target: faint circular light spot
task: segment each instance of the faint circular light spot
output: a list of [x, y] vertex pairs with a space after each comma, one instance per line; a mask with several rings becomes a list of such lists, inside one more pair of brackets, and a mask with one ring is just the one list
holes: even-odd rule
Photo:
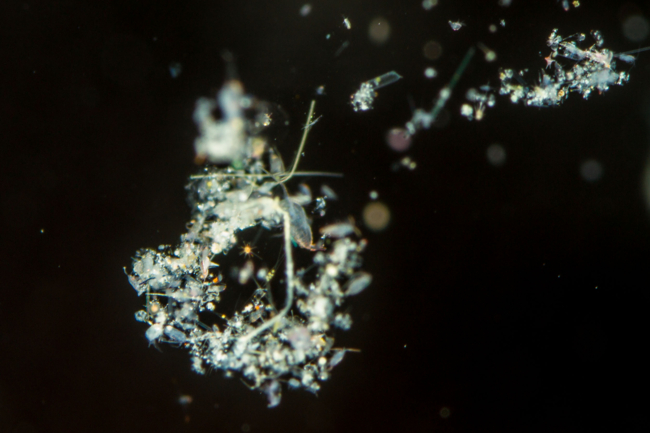
[[437, 73], [437, 71], [432, 67], [427, 67], [424, 72], [425, 77], [430, 79], [436, 77]]
[[244, 423], [241, 427], [241, 431], [245, 433], [250, 432], [250, 425], [246, 423]]
[[601, 163], [593, 159], [591, 159], [582, 163], [580, 167], [580, 173], [584, 180], [590, 182], [594, 182], [598, 180], [602, 177], [603, 173], [603, 168]]
[[376, 44], [381, 45], [387, 42], [390, 36], [391, 29], [388, 20], [383, 17], [376, 17], [371, 20], [368, 28], [368, 32], [369, 38], [372, 42]]
[[300, 11], [300, 15], [304, 17], [310, 14], [312, 8], [310, 4], [305, 4], [301, 7]]
[[390, 210], [385, 204], [379, 201], [374, 201], [366, 205], [363, 211], [363, 217], [364, 223], [368, 229], [378, 232], [384, 230], [387, 226], [390, 220]]
[[375, 200], [379, 197], [377, 196], [379, 196], [377, 191], [373, 190], [374, 191], [370, 191], [369, 195], [370, 199]]
[[499, 144], [491, 144], [487, 149], [486, 155], [489, 163], [495, 167], [499, 167], [505, 164], [506, 160], [506, 152], [503, 146]]
[[407, 150], [411, 146], [412, 138], [405, 129], [401, 128], [391, 128], [386, 135], [386, 141], [390, 148], [398, 152], [402, 152]]
[[494, 24], [490, 24], [488, 28], [488, 30], [492, 33], [496, 33], [497, 29], [497, 26]]
[[638, 42], [642, 41], [646, 39], [650, 31], [650, 24], [646, 18], [640, 15], [630, 15], [624, 20], [622, 29], [624, 36], [628, 39], [633, 42]]
[[422, 5], [422, 6], [425, 10], [429, 10], [436, 6], [438, 4], [438, 0], [423, 0]]
[[444, 407], [440, 409], [439, 413], [441, 418], [445, 419], [449, 417], [450, 415], [450, 409], [446, 407]]
[[425, 57], [430, 60], [437, 60], [442, 54], [442, 46], [436, 41], [431, 40], [426, 42], [423, 48], [423, 53]]

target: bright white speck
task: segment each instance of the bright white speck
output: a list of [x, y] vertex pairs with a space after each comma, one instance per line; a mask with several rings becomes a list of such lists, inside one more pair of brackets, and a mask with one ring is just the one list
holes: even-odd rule
[[436, 77], [437, 73], [437, 71], [432, 67], [427, 67], [424, 72], [425, 77], [430, 79]]

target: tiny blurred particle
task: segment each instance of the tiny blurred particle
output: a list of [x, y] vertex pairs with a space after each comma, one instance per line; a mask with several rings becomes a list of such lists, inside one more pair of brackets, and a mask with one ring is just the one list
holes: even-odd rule
[[422, 5], [422, 7], [426, 10], [430, 10], [438, 4], [438, 0], [423, 0]]
[[505, 19], [502, 19], [499, 24], [500, 24], [501, 27], [505, 27], [506, 23]]
[[455, 21], [455, 22], [450, 20], [449, 23], [449, 24], [453, 31], [457, 31], [461, 29], [461, 28], [466, 24], [460, 21]]
[[512, 0], [499, 0], [499, 6], [503, 7], [507, 7], [511, 5]]
[[466, 103], [461, 106], [461, 115], [465, 117], [472, 122], [473, 118], [473, 110], [472, 106]]
[[390, 220], [390, 210], [383, 202], [375, 201], [367, 204], [363, 211], [363, 217], [364, 223], [368, 229], [376, 232], [383, 231], [387, 226]]
[[496, 33], [497, 29], [497, 26], [494, 24], [490, 24], [488, 28], [488, 30], [492, 33]]
[[246, 433], [250, 432], [250, 425], [248, 423], [244, 423], [243, 425], [242, 423], [241, 430], [242, 432]]
[[351, 28], [351, 23], [347, 17], [344, 17], [343, 23], [348, 30], [352, 29]]
[[43, 234], [44, 232], [44, 228], [42, 229], [40, 229], [40, 233]]
[[583, 179], [589, 182], [594, 182], [598, 180], [602, 177], [603, 173], [603, 169], [602, 164], [598, 161], [593, 159], [589, 159], [581, 164], [580, 169], [580, 173]]
[[430, 79], [436, 77], [437, 73], [437, 71], [432, 67], [427, 67], [424, 72], [425, 77]]
[[410, 157], [406, 156], [400, 161], [400, 163], [402, 166], [407, 168], [412, 171], [413, 170], [415, 169], [417, 165], [415, 161], [413, 161]]
[[181, 64], [176, 62], [173, 62], [169, 64], [169, 71], [172, 78], [176, 78], [181, 74], [182, 70], [182, 66]]
[[411, 145], [412, 139], [410, 135], [404, 128], [391, 128], [386, 135], [386, 141], [390, 148], [398, 152], [403, 152], [409, 149]]
[[379, 195], [377, 191], [373, 190], [374, 191], [370, 191], [369, 196], [371, 200], [375, 200], [377, 199]]
[[320, 191], [322, 195], [331, 200], [336, 200], [338, 199], [338, 195], [336, 193], [332, 188], [325, 184], [321, 184]]
[[640, 42], [646, 39], [650, 31], [650, 25], [647, 19], [640, 15], [630, 15], [624, 20], [622, 30], [625, 37], [629, 40], [633, 42]]
[[327, 34], [326, 37], [327, 40], [329, 40], [331, 36], [330, 34]]
[[305, 4], [301, 7], [300, 11], [300, 15], [304, 17], [310, 14], [312, 8], [310, 4]]
[[348, 41], [344, 41], [337, 51], [335, 52], [334, 57], [336, 57], [340, 56], [345, 49], [350, 45], [350, 42]]
[[442, 47], [437, 41], [431, 40], [432, 41], [427, 41], [423, 47], [423, 51], [424, 57], [430, 60], [437, 60], [441, 56], [442, 52]]
[[325, 95], [325, 87], [326, 86], [322, 85], [317, 88], [315, 93], [320, 96]]
[[487, 159], [490, 164], [496, 167], [499, 167], [505, 164], [506, 160], [506, 152], [503, 146], [499, 144], [495, 143], [488, 146], [486, 153]]
[[446, 407], [442, 407], [439, 412], [441, 418], [445, 419], [449, 417], [450, 415], [450, 409]]
[[482, 43], [481, 42], [477, 42], [477, 46], [483, 51], [485, 58], [486, 61], [489, 62], [496, 60], [496, 55], [495, 51], [494, 51]]
[[376, 17], [371, 20], [368, 29], [368, 34], [370, 41], [378, 45], [382, 45], [387, 42], [390, 36], [391, 31], [391, 27], [387, 19], [380, 17]]
[[183, 406], [186, 406], [192, 403], [193, 399], [191, 395], [181, 395], [178, 400], [178, 403]]

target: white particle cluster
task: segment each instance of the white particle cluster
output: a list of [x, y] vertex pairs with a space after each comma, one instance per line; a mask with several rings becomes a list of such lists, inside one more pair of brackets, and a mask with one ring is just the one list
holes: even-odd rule
[[[602, 48], [603, 38], [599, 31], [592, 31], [591, 35], [595, 42], [592, 46], [586, 49], [579, 48], [577, 43], [585, 40], [584, 34], [579, 34], [564, 38], [557, 34], [557, 29], [554, 29], [546, 42], [551, 49], [551, 54], [545, 58], [548, 67], [553, 67], [552, 76], [543, 71], [537, 85], [527, 85], [523, 78], [524, 71], [515, 72], [511, 69], [505, 69], [500, 72], [501, 87], [500, 94], [509, 96], [513, 103], [523, 100], [526, 105], [541, 107], [560, 105], [567, 97], [570, 92], [580, 93], [586, 100], [594, 89], [602, 93], [608, 90], [611, 85], [623, 85], [628, 79], [628, 73], [616, 71], [616, 58], [626, 62], [634, 62], [634, 57], [623, 53], [615, 54], [610, 50]], [[555, 59], [564, 58], [574, 62], [570, 69], [562, 65]]]
[[[208, 370], [223, 370], [228, 376], [236, 374], [252, 388], [265, 393], [270, 408], [280, 403], [282, 384], [315, 392], [319, 390], [321, 382], [328, 379], [331, 369], [341, 361], [347, 349], [334, 347], [333, 328], [348, 330], [352, 322], [350, 315], [340, 310], [347, 297], [358, 294], [370, 284], [370, 274], [358, 270], [366, 243], [354, 226], [333, 229], [330, 224], [321, 231], [324, 235], [314, 245], [311, 226], [304, 207], [290, 195], [285, 183], [296, 169], [297, 160], [290, 173], [285, 172], [280, 155], [258, 132], [261, 120], [266, 118], [263, 104], [244, 94], [241, 83], [228, 81], [219, 92], [217, 102], [200, 100], [194, 115], [202, 135], [197, 140], [197, 150], [207, 161], [232, 162], [228, 167], [207, 165], [200, 174], [191, 177], [187, 188], [193, 215], [178, 245], [138, 250], [127, 279], [145, 302], [145, 308], [135, 314], [136, 320], [149, 324], [145, 335], [151, 344], [168, 343], [186, 348], [191, 356], [193, 369], [200, 374]], [[265, 245], [273, 244], [272, 237], [280, 233], [282, 241], [268, 263], [241, 239], [248, 229], [261, 231]], [[244, 306], [233, 314], [234, 307], [221, 305], [224, 293], [231, 290], [253, 292]], [[306, 256], [303, 269], [294, 264], [294, 249], [302, 250]], [[218, 104], [223, 116], [220, 120], [212, 118], [210, 108]], [[313, 111], [313, 102], [303, 138], [304, 143]], [[317, 203], [324, 208], [325, 196]], [[275, 304], [279, 297], [285, 306]], [[227, 255], [231, 249], [241, 253]]]
[[376, 90], [396, 82], [402, 78], [396, 71], [391, 71], [374, 78], [368, 81], [362, 83], [358, 91], [351, 96], [351, 101], [354, 111], [364, 111], [372, 109], [373, 102], [376, 96]]

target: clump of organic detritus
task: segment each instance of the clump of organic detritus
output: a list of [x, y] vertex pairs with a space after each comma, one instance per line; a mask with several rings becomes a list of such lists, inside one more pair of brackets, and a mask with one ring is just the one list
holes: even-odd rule
[[[311, 202], [310, 190], [303, 185], [301, 194], [291, 195], [285, 184], [295, 172], [297, 158], [290, 173], [285, 172], [280, 155], [259, 133], [272, 119], [266, 110], [268, 106], [245, 94], [240, 82], [228, 81], [220, 91], [216, 101], [203, 99], [198, 102], [194, 117], [202, 134], [196, 141], [197, 156], [210, 162], [228, 163], [228, 167], [206, 166], [200, 175], [192, 176], [187, 187], [193, 215], [177, 246], [160, 246], [157, 250], [143, 249], [136, 253], [128, 278], [133, 287], [145, 300], [145, 308], [136, 313], [136, 319], [149, 325], [145, 335], [151, 344], [169, 343], [186, 348], [190, 353], [194, 371], [201, 373], [213, 369], [239, 375], [250, 388], [266, 393], [270, 407], [280, 403], [282, 384], [315, 392], [349, 349], [334, 347], [333, 328], [349, 329], [352, 322], [350, 315], [340, 310], [347, 296], [358, 294], [370, 284], [370, 275], [359, 270], [366, 241], [358, 236], [358, 229], [327, 226], [319, 240], [313, 243], [311, 223], [303, 206]], [[250, 230], [259, 231], [258, 245], [280, 235], [281, 247], [267, 260], [256, 246], [243, 242], [242, 237]], [[220, 304], [225, 291], [242, 290], [245, 286], [254, 291], [242, 308], [229, 314], [233, 307]], [[298, 248], [311, 256], [311, 263], [298, 269], [294, 261], [294, 253]], [[326, 196], [315, 199], [314, 211], [323, 216]], [[313, 102], [298, 155], [311, 125]], [[223, 117], [215, 120], [212, 112], [218, 105]], [[276, 297], [283, 296], [284, 307], [274, 303], [274, 287]], [[233, 248], [240, 253], [226, 256]]]

